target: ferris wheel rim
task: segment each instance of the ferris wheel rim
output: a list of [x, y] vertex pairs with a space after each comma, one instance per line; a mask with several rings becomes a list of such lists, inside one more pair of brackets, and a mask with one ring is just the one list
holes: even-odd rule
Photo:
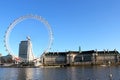
[[37, 20], [42, 23], [44, 24], [48, 31], [49, 37], [48, 44], [47, 48], [44, 49], [43, 53], [47, 53], [50, 48], [51, 50], [51, 46], [53, 42], [53, 33], [50, 25], [47, 20], [46, 20], [42, 17], [37, 15], [29, 14], [30, 15], [25, 15], [18, 18], [13, 21], [8, 27], [5, 33], [4, 38], [4, 46], [8, 54], [13, 55], [14, 55], [13, 52], [12, 52], [9, 44], [9, 40], [10, 34], [13, 28], [19, 23], [27, 19], [33, 19]]

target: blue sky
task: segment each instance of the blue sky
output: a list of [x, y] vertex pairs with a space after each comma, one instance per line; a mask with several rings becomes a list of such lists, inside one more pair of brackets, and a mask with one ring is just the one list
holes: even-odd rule
[[[119, 52], [120, 50], [120, 35], [119, 37], [120, 31], [120, 1], [118, 0], [1, 0], [0, 3], [0, 51], [3, 55], [7, 55], [7, 54], [4, 47], [3, 39], [5, 32], [10, 24], [11, 23], [16, 19], [24, 15], [31, 14], [41, 16], [45, 18], [49, 23], [50, 24], [54, 34], [54, 39], [53, 44], [50, 51], [63, 51], [74, 50], [78, 50], [78, 47], [81, 46], [82, 50], [87, 50], [96, 49], [100, 50], [107, 49], [112, 50], [116, 48]], [[18, 54], [18, 50], [19, 44], [21, 40], [25, 40], [27, 35], [31, 36], [31, 42], [32, 40], [34, 54], [37, 56], [41, 55], [41, 54], [46, 47], [48, 42], [48, 34], [47, 30], [44, 25], [40, 22], [36, 20], [30, 19], [23, 21], [15, 26], [13, 30], [11, 32], [9, 40], [10, 44], [10, 46], [14, 54], [16, 55]]]

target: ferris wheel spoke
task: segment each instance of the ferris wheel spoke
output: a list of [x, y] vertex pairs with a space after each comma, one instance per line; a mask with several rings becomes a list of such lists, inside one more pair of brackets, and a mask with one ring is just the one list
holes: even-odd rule
[[43, 53], [49, 52], [47, 51], [51, 49], [51, 46], [53, 42], [53, 34], [50, 24], [47, 22], [49, 21], [47, 21], [43, 18], [40, 16], [29, 14], [31, 15], [28, 15], [22, 16], [16, 19], [11, 23], [10, 24], [5, 33], [4, 38], [4, 47], [5, 47], [8, 54], [14, 55], [11, 49], [9, 44], [9, 40], [10, 34], [12, 30], [16, 25], [24, 20], [29, 19], [35, 19], [39, 21], [44, 24], [47, 29], [48, 29], [49, 39], [48, 45], [46, 49], [45, 49]]

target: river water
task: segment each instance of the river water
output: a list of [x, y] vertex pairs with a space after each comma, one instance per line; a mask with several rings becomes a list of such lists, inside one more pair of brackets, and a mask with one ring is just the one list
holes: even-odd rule
[[[116, 80], [120, 80], [120, 66], [102, 67], [104, 66], [83, 66], [85, 67], [81, 66], [83, 67], [72, 67], [58, 68], [60, 67], [56, 68], [55, 67], [49, 68], [0, 68], [0, 80]], [[109, 74], [111, 73], [112, 75], [112, 79], [110, 79]]]

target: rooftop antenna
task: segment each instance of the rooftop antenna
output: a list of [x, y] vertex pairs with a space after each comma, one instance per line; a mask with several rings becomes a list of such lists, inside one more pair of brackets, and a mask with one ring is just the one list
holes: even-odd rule
[[30, 36], [25, 37], [28, 39], [26, 40], [31, 40], [30, 37]]

